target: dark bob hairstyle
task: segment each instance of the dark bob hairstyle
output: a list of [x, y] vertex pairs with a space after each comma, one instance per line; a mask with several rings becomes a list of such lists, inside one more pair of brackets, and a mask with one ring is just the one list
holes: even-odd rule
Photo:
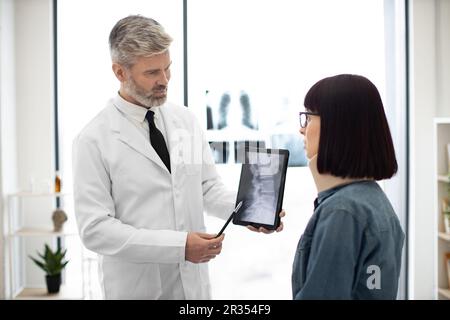
[[330, 173], [335, 176], [346, 178], [371, 178], [378, 180], [390, 178], [396, 173], [398, 168], [392, 139], [379, 92], [373, 83], [363, 76], [347, 74], [343, 74], [320, 80], [310, 88], [305, 97], [304, 104], [307, 110], [316, 113], [320, 116], [320, 137], [317, 163], [318, 173]]

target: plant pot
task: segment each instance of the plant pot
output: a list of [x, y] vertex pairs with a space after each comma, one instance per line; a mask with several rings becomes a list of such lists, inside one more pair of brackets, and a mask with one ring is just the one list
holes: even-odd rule
[[56, 274], [58, 275], [46, 275], [46, 281], [48, 293], [58, 293], [60, 289], [61, 281], [61, 274]]

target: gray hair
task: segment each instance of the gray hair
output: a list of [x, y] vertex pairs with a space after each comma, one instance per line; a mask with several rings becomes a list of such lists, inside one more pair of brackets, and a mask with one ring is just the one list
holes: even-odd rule
[[111, 31], [109, 38], [110, 52], [112, 61], [123, 65], [128, 68], [134, 64], [137, 57], [147, 57], [163, 53], [167, 51], [173, 39], [167, 34], [162, 26], [155, 20], [139, 15], [131, 15], [118, 21]]

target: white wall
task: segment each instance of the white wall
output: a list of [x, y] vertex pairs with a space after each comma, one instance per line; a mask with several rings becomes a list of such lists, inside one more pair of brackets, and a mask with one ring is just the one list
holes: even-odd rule
[[6, 200], [5, 195], [15, 191], [17, 187], [17, 155], [16, 144], [17, 140], [15, 102], [15, 78], [14, 29], [14, 5], [13, 0], [1, 0], [0, 5], [0, 104], [0, 206], [0, 299], [5, 298], [5, 291], [8, 287], [8, 280], [5, 272], [8, 261], [5, 259], [3, 237], [4, 232], [3, 223], [7, 223], [3, 219], [3, 213], [6, 208], [5, 206]]
[[[30, 189], [30, 178], [34, 178], [35, 182], [47, 181], [53, 182], [55, 168], [54, 159], [54, 127], [53, 34], [52, 0], [15, 0], [15, 13], [16, 91], [17, 128], [18, 158], [18, 185], [20, 190]], [[24, 243], [26, 254], [24, 258], [26, 284], [31, 287], [36, 286], [45, 286], [45, 274], [27, 257], [28, 253], [36, 257], [36, 251], [43, 252], [44, 242], [51, 244], [52, 238], [38, 238], [34, 239], [24, 239]], [[50, 198], [35, 200], [27, 199], [23, 206], [27, 224], [38, 226], [47, 225], [50, 229], [52, 225], [51, 216], [55, 200]]]
[[[30, 186], [30, 178], [34, 177], [36, 181], [52, 179], [54, 174], [53, 61], [52, 0], [0, 0], [0, 108], [1, 113], [0, 124], [0, 180], [0, 198], [3, 218], [5, 199], [5, 195], [21, 190], [28, 190]], [[24, 262], [30, 267], [26, 275], [28, 283], [32, 285], [42, 285], [44, 281], [43, 273], [25, 256]], [[8, 282], [5, 278], [5, 270], [6, 264], [4, 252], [4, 243], [0, 245], [0, 298], [5, 297]], [[53, 200], [47, 200], [44, 204], [36, 206], [38, 210], [34, 210], [32, 219], [39, 221], [45, 216], [49, 216], [48, 212], [53, 206]], [[25, 244], [26, 252], [34, 255], [37, 248], [41, 252], [43, 245], [43, 241], [30, 241]], [[0, 234], [2, 242], [7, 221], [0, 218]]]
[[436, 59], [438, 68], [437, 69], [437, 106], [436, 115], [440, 117], [450, 117], [450, 39], [450, 1], [446, 0], [438, 0], [436, 3]]
[[410, 147], [410, 267], [409, 279], [411, 299], [434, 299], [433, 284], [435, 270], [434, 253], [434, 197], [433, 141], [433, 118], [450, 114], [450, 93], [448, 89], [450, 85], [450, 47], [450, 2], [446, 0], [412, 0], [410, 16], [411, 20], [410, 30], [411, 34], [411, 59], [410, 68], [411, 74]]
[[21, 189], [29, 188], [30, 177], [34, 176], [36, 180], [47, 179], [54, 176], [54, 127], [53, 74], [52, 5], [52, 0], [15, 0], [16, 26], [16, 63], [17, 93], [18, 142], [19, 185]]

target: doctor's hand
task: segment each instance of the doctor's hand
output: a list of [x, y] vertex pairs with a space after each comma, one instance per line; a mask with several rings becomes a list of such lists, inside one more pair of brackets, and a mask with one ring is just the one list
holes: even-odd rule
[[214, 239], [215, 235], [203, 233], [194, 232], [190, 232], [187, 236], [186, 246], [185, 251], [185, 260], [195, 263], [202, 263], [207, 262], [212, 259], [216, 257], [216, 255], [220, 254], [222, 247], [222, 242], [224, 238], [224, 234], [217, 238]]
[[[248, 229], [255, 232], [261, 232], [267, 234], [273, 233], [274, 231], [274, 230], [269, 230], [263, 227], [257, 228], [254, 227], [249, 225], [250, 226], [247, 226]], [[280, 223], [279, 227], [275, 230], [276, 232], [279, 232], [283, 230], [283, 223], [281, 220], [281, 218], [285, 216], [285, 212], [286, 211], [282, 210], [279, 215], [280, 217]]]

